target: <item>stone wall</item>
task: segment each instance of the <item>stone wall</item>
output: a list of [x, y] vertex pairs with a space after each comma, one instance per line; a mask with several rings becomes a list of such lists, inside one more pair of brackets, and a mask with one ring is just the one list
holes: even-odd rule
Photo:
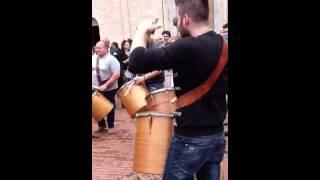
[[[177, 35], [176, 34], [176, 29], [172, 23], [172, 18], [175, 17], [176, 13], [174, 0], [92, 0], [92, 16], [97, 22], [99, 26], [100, 32], [100, 36], [103, 40], [103, 38], [108, 37], [111, 41], [115, 41], [119, 43], [124, 39], [133, 38], [137, 25], [144, 19], [148, 17], [158, 17], [160, 22], [163, 26], [160, 30], [156, 31], [155, 36], [160, 37], [161, 32], [164, 30], [170, 30], [173, 36]], [[211, 12], [210, 13], [210, 25], [218, 32], [222, 29], [222, 25], [226, 22], [228, 18], [227, 9], [227, 0], [209, 0]]]

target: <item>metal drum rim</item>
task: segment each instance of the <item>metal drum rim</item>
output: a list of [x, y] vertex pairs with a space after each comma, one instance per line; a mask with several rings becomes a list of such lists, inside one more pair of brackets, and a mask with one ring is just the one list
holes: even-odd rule
[[158, 89], [151, 92], [146, 96], [146, 100], [149, 96], [156, 94], [167, 90], [170, 91], [175, 91], [175, 88], [161, 88], [163, 89]]
[[152, 116], [159, 117], [169, 117], [173, 118], [174, 117], [181, 116], [181, 112], [164, 112], [150, 111], [146, 111], [144, 112], [140, 112], [135, 114], [136, 119], [137, 118], [144, 117]]

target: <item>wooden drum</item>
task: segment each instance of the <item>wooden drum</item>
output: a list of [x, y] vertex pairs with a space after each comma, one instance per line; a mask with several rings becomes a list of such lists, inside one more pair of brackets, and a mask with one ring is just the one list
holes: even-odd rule
[[112, 103], [101, 94], [100, 92], [96, 91], [92, 93], [92, 117], [97, 121], [99, 121], [103, 119], [112, 109], [114, 107]]
[[137, 172], [144, 173], [159, 174], [163, 174], [165, 164], [173, 132], [174, 122], [174, 117], [179, 114], [173, 113], [169, 113], [153, 112], [150, 111], [146, 112], [136, 113], [136, 133], [134, 151], [134, 155], [133, 170]]
[[146, 110], [146, 106], [147, 104], [145, 99], [146, 95], [147, 97], [148, 91], [146, 87], [144, 84], [141, 84], [135, 85], [133, 81], [128, 81], [130, 82], [125, 83], [117, 92], [118, 97], [120, 98], [121, 102], [131, 117], [134, 118], [134, 117], [137, 112], [141, 112]]
[[166, 112], [175, 112], [176, 110], [176, 101], [177, 99], [175, 93], [175, 89], [173, 88], [162, 88], [164, 89], [159, 89], [151, 92], [147, 95], [146, 100], [147, 98], [147, 108], [149, 111]]

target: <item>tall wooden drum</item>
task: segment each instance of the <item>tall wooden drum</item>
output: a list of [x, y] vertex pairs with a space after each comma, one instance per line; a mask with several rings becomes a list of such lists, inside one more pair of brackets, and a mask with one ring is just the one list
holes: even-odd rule
[[143, 173], [158, 174], [163, 174], [165, 163], [170, 145], [173, 132], [175, 113], [151, 112], [150, 111], [146, 112], [136, 113], [136, 131], [134, 151], [134, 155], [133, 170], [137, 172]]
[[177, 98], [175, 94], [175, 89], [173, 88], [162, 88], [164, 89], [159, 89], [151, 92], [148, 94], [146, 98], [147, 102], [147, 107], [148, 111], [167, 112], [175, 112], [176, 110], [176, 102]]

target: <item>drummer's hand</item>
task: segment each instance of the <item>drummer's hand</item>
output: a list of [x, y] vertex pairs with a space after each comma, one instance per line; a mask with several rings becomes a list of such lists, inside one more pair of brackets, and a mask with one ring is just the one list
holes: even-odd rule
[[161, 28], [161, 25], [157, 25], [159, 19], [158, 18], [154, 18], [156, 19], [146, 20], [142, 21], [139, 25], [137, 30], [146, 34], [150, 34], [154, 33], [155, 30]]
[[134, 78], [133, 80], [135, 84], [139, 84], [144, 81], [144, 76], [138, 76], [134, 77]]
[[103, 92], [107, 90], [108, 87], [107, 84], [104, 84], [99, 87], [99, 91], [103, 91]]

